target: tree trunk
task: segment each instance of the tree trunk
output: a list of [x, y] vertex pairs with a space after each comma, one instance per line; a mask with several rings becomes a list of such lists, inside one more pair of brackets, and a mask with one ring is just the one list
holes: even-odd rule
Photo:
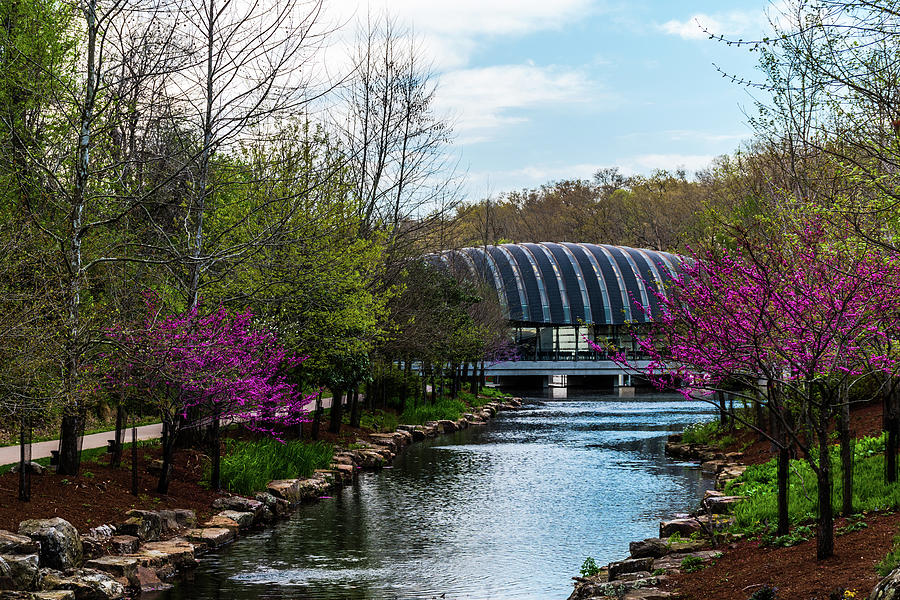
[[164, 422], [163, 426], [162, 445], [162, 465], [157, 488], [157, 492], [161, 494], [167, 494], [170, 480], [170, 474], [172, 458], [175, 442], [177, 437], [176, 432], [172, 431], [173, 427]]
[[719, 419], [720, 429], [725, 430], [728, 424], [728, 414], [726, 408], [726, 402], [725, 395], [724, 391], [718, 391], [717, 394], [719, 414]]
[[311, 437], [314, 440], [318, 440], [319, 434], [319, 430], [321, 421], [322, 413], [322, 401], [321, 392], [318, 392], [316, 399], [316, 403], [312, 426]]
[[139, 491], [138, 462], [137, 427], [133, 424], [132, 429], [131, 469], [132, 473], [132, 487], [131, 494], [138, 497]]
[[411, 365], [409, 361], [405, 361], [403, 373], [404, 375], [400, 391], [400, 401], [399, 412], [402, 413], [405, 409], [409, 394], [409, 383], [411, 375]]
[[887, 432], [885, 452], [885, 481], [889, 483], [896, 483], [897, 477], [898, 430], [900, 430], [900, 421], [897, 417], [893, 401], [893, 394], [888, 393], [883, 396], [883, 429]]
[[853, 475], [852, 442], [850, 427], [850, 412], [848, 399], [845, 397], [841, 407], [841, 413], [839, 421], [840, 433], [840, 450], [842, 477], [842, 514], [846, 517], [853, 514]]
[[24, 502], [29, 502], [31, 495], [31, 474], [30, 467], [31, 451], [30, 447], [31, 441], [31, 424], [29, 418], [23, 417], [20, 421], [20, 434], [19, 438], [20, 454], [18, 480], [19, 478], [18, 500]]
[[61, 475], [74, 476], [78, 474], [80, 460], [78, 444], [78, 439], [81, 428], [81, 419], [79, 415], [68, 414], [64, 414], [62, 418], [61, 427], [59, 459], [57, 473]]
[[343, 390], [339, 389], [334, 389], [333, 393], [329, 428], [329, 432], [336, 434], [340, 433], [341, 422], [343, 414]]
[[477, 397], [479, 391], [478, 388], [478, 364], [476, 361], [472, 366], [471, 376], [470, 381], [470, 393]]
[[357, 386], [352, 392], [351, 409], [351, 416], [350, 423], [352, 427], [360, 427], [361, 413], [361, 404], [359, 401], [359, 390]]
[[777, 500], [778, 518], [776, 535], [780, 536], [787, 535], [789, 531], [789, 473], [790, 451], [787, 445], [782, 442], [782, 444], [779, 449], [777, 460]]
[[116, 421], [114, 441], [114, 446], [110, 461], [111, 467], [116, 468], [120, 467], [122, 456], [124, 440], [124, 430], [126, 422], [126, 416], [124, 406], [121, 401], [116, 408]]
[[220, 416], [217, 411], [212, 421], [210, 430], [211, 458], [211, 475], [210, 482], [213, 489], [217, 491], [221, 490], [221, 460], [220, 437]]
[[485, 360], [481, 360], [481, 365], [479, 381], [479, 390], [485, 387], [486, 383], [485, 364]]
[[818, 513], [817, 526], [817, 559], [822, 560], [831, 557], [834, 552], [834, 541], [833, 526], [834, 516], [831, 498], [832, 494], [832, 474], [829, 442], [827, 428], [818, 433], [819, 441], [819, 464], [816, 470], [817, 480]]

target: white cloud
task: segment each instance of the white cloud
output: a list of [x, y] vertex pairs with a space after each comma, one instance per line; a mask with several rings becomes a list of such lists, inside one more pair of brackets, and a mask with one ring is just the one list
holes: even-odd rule
[[441, 75], [437, 99], [438, 108], [449, 113], [454, 120], [456, 132], [462, 136], [461, 143], [472, 143], [486, 139], [490, 132], [500, 127], [527, 122], [527, 110], [551, 106], [557, 108], [561, 106], [584, 103], [596, 103], [599, 96], [609, 99], [611, 95], [600, 92], [584, 73], [578, 70], [553, 66], [543, 67], [530, 64], [502, 65], [452, 71]]
[[674, 35], [687, 39], [706, 39], [711, 34], [731, 36], [752, 35], [760, 34], [769, 28], [769, 22], [765, 11], [761, 9], [757, 11], [731, 11], [712, 14], [697, 13], [684, 20], [670, 20], [658, 26], [660, 30], [670, 35]]
[[625, 158], [617, 161], [624, 173], [647, 173], [660, 169], [672, 171], [681, 168], [689, 172], [693, 172], [708, 167], [716, 156], [714, 155], [676, 154], [645, 154]]

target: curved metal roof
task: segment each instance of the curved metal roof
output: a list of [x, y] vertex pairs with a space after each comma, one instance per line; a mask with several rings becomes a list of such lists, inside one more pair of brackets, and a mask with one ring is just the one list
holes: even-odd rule
[[537, 324], [568, 325], [587, 323], [615, 325], [648, 320], [644, 312], [636, 307], [635, 302], [649, 307], [652, 318], [659, 313], [658, 293], [665, 294], [667, 284], [680, 267], [681, 257], [665, 252], [610, 245], [542, 242], [478, 247], [448, 251], [429, 257], [431, 261], [438, 262], [488, 283], [496, 290], [507, 317], [512, 321]]

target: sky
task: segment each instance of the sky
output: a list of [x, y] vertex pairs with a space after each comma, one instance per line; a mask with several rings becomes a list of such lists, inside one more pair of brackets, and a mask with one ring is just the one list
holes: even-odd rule
[[706, 166], [716, 156], [733, 152], [752, 134], [747, 119], [756, 109], [750, 91], [723, 78], [714, 65], [729, 73], [756, 76], [756, 54], [709, 39], [699, 25], [734, 38], [757, 38], [768, 31], [767, 0], [380, 0], [347, 0], [358, 4], [358, 13], [385, 8], [401, 22], [412, 27], [437, 75], [438, 86], [435, 109], [454, 122], [455, 141], [452, 151], [465, 178], [465, 199], [472, 201], [565, 178], [588, 178], [600, 168], [618, 166], [624, 174], [649, 174], [655, 169], [684, 168], [691, 173]]

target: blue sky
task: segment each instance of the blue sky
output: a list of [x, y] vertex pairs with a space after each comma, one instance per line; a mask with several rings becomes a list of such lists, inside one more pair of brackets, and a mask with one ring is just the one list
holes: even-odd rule
[[755, 111], [749, 91], [727, 81], [713, 68], [713, 62], [732, 72], [755, 76], [756, 54], [707, 39], [697, 22], [734, 37], [757, 37], [767, 30], [767, 0], [690, 1], [650, 0], [389, 0], [383, 5], [400, 20], [413, 27], [439, 77], [437, 108], [453, 118], [460, 171], [467, 173], [465, 191], [470, 200], [570, 177], [588, 177], [600, 167], [618, 166], [626, 173], [648, 173], [656, 168], [697, 170], [717, 155], [734, 151], [750, 134], [745, 113]]

